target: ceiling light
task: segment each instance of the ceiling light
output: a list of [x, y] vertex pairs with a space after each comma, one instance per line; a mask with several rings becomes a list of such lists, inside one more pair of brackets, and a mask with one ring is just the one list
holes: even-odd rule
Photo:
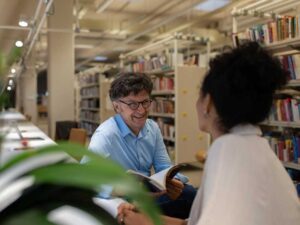
[[11, 86], [7, 86], [7, 90], [10, 91], [12, 90], [12, 87]]
[[14, 83], [12, 79], [11, 78], [8, 82], [8, 83], [11, 87]]
[[12, 74], [16, 73], [16, 69], [14, 68], [12, 68], [11, 71], [11, 73], [14, 73]]
[[85, 44], [76, 44], [75, 47], [77, 49], [90, 49], [95, 47], [93, 45]]
[[21, 15], [18, 23], [20, 25], [18, 26], [24, 27], [28, 27], [28, 20], [26, 16], [25, 15]]
[[106, 1], [98, 6], [96, 12], [99, 13], [100, 13], [107, 9], [111, 3], [113, 3], [114, 0], [106, 0]]
[[22, 47], [23, 46], [23, 42], [18, 40], [18, 41], [15, 42], [15, 46], [18, 47]]
[[24, 27], [28, 27], [28, 22], [24, 20], [20, 20], [18, 24], [20, 25], [18, 26]]
[[229, 3], [229, 0], [206, 0], [195, 7], [197, 10], [206, 11], [208, 12], [213, 11], [222, 7], [223, 7]]
[[108, 58], [105, 56], [96, 56], [94, 59], [94, 61], [101, 61], [99, 62], [106, 61]]

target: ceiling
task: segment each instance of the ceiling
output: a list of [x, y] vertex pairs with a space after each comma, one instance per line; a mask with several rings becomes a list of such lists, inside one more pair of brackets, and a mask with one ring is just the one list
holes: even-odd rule
[[[83, 65], [93, 63], [95, 56], [103, 56], [107, 57], [109, 62], [117, 60], [119, 55], [147, 44], [164, 38], [177, 32], [181, 32], [211, 39], [213, 43], [222, 42], [226, 35], [230, 35], [231, 29], [231, 18], [230, 13], [234, 6], [242, 7], [247, 4], [259, 2], [255, 0], [228, 0], [230, 2], [226, 6], [212, 12], [201, 10], [197, 10], [195, 7], [206, 0], [66, 0], [73, 1], [74, 7], [73, 11], [74, 17], [74, 22], [73, 31], [75, 35], [75, 59], [76, 69]], [[45, 16], [45, 22], [41, 28], [40, 32], [36, 32], [37, 25], [34, 30], [32, 24], [38, 24], [42, 19], [48, 3], [53, 0], [0, 0], [0, 7], [3, 9], [0, 15], [0, 50], [6, 54], [12, 49], [16, 40], [20, 40], [24, 41], [24, 50], [23, 55], [28, 54], [28, 49], [32, 50], [36, 50], [36, 61], [38, 67], [46, 64], [47, 60], [47, 31], [46, 22], [47, 16]], [[30, 22], [29, 27], [25, 28], [18, 27], [18, 23], [20, 16], [26, 17]], [[40, 6], [41, 15], [36, 15], [38, 6]], [[227, 0], [212, 0], [218, 2]], [[53, 1], [54, 6], [58, 0]]]

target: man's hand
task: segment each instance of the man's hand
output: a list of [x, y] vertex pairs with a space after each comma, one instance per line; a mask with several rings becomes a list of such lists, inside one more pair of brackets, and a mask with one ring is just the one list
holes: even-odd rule
[[172, 200], [176, 200], [181, 194], [184, 187], [184, 185], [181, 181], [174, 179], [168, 179], [166, 183], [167, 189], [167, 194]]

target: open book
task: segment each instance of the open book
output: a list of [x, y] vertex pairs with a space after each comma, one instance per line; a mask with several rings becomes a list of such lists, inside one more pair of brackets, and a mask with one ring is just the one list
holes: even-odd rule
[[118, 207], [121, 203], [125, 203], [126, 201], [120, 198], [105, 199], [101, 198], [93, 198], [94, 203], [100, 206], [114, 217], [116, 218], [118, 213]]
[[178, 172], [186, 166], [186, 164], [180, 164], [173, 166], [156, 173], [149, 177], [136, 171], [130, 170], [126, 171], [129, 173], [134, 175], [140, 180], [144, 182], [146, 186], [150, 188], [151, 191], [162, 191], [166, 190], [166, 183], [168, 179], [172, 179]]

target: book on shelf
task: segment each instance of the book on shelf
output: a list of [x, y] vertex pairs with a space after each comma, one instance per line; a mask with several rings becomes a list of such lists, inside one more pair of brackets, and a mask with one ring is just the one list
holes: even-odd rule
[[234, 41], [233, 39], [234, 46], [238, 46], [239, 41], [245, 39], [253, 41], [257, 41], [264, 44], [268, 45], [276, 42], [288, 39], [299, 37], [300, 25], [299, 21], [300, 19], [299, 15], [293, 16], [286, 15], [276, 19], [263, 24], [258, 24], [248, 28], [243, 32], [234, 35]]
[[136, 171], [130, 170], [126, 171], [129, 173], [135, 176], [145, 184], [151, 191], [158, 192], [166, 190], [166, 187], [168, 179], [172, 179], [179, 171], [183, 169], [186, 165], [186, 164], [181, 163], [183, 164], [178, 164], [170, 167], [161, 171], [150, 176], [147, 176], [143, 174]]

